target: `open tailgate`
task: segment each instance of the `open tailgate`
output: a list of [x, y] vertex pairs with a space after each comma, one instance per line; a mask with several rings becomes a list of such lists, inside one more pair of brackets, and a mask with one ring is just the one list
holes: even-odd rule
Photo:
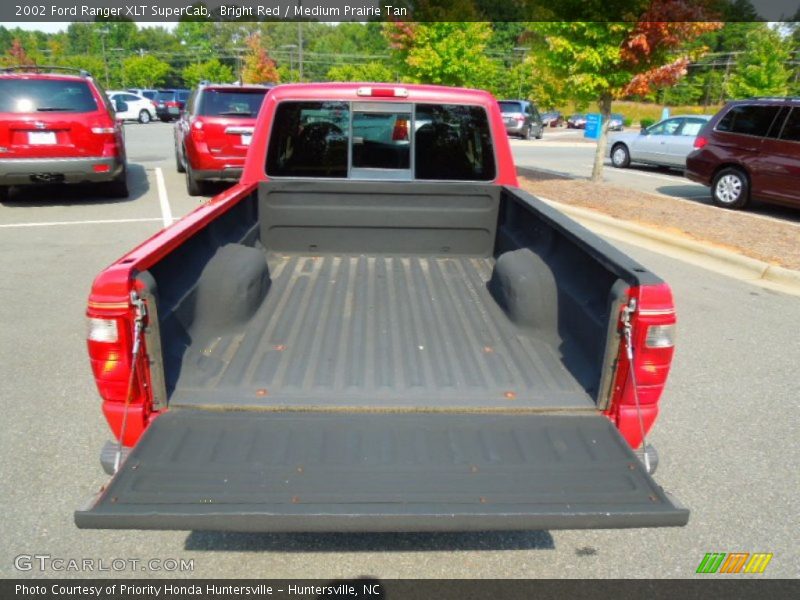
[[611, 423], [602, 415], [402, 413], [222, 412], [172, 409], [155, 420], [106, 488], [85, 509], [75, 512], [75, 523], [82, 528], [112, 528], [259, 531], [420, 531], [514, 529], [599, 528], [678, 526], [687, 524], [689, 511], [675, 503], [650, 477]]

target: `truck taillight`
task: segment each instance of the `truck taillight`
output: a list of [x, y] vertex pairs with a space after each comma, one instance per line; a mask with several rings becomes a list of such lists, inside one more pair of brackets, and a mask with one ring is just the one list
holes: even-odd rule
[[708, 140], [705, 136], [699, 135], [695, 138], [695, 140], [693, 146], [696, 149], [700, 149], [706, 146], [708, 142]]
[[645, 346], [649, 348], [669, 348], [674, 346], [675, 328], [675, 323], [664, 325], [652, 325], [648, 326], [645, 341]]
[[407, 89], [402, 87], [359, 87], [356, 92], [358, 96], [379, 97], [408, 97], [409, 93]]
[[[645, 431], [650, 429], [658, 413], [658, 404], [669, 373], [674, 352], [676, 317], [671, 290], [666, 283], [631, 288], [630, 297], [636, 299], [636, 309], [632, 314], [632, 337], [634, 378], [629, 375], [631, 366], [627, 359], [624, 338], [620, 350], [619, 366], [611, 405], [606, 414], [616, 421], [621, 433], [634, 449], [641, 444], [640, 412]], [[638, 406], [633, 383], [635, 378]]]
[[124, 402], [130, 373], [129, 336], [125, 330], [125, 320], [120, 318], [109, 318], [94, 316], [89, 316], [87, 336], [87, 345], [92, 369], [100, 396], [107, 401]]
[[116, 319], [106, 319], [89, 317], [87, 325], [87, 339], [91, 342], [115, 343], [119, 340], [118, 324]]

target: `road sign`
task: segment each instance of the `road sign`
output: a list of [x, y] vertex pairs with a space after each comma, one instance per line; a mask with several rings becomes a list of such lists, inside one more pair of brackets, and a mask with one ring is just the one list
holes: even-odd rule
[[588, 113], [586, 116], [586, 124], [584, 133], [584, 137], [588, 139], [599, 139], [601, 133], [602, 117], [600, 113]]

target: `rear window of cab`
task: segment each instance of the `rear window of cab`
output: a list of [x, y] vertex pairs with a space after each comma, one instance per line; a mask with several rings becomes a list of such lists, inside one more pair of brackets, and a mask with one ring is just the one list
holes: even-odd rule
[[456, 180], [489, 181], [495, 178], [496, 171], [493, 145], [486, 111], [482, 107], [462, 105], [418, 104], [403, 102], [287, 102], [278, 105], [273, 122], [267, 155], [266, 172], [270, 177], [307, 177], [402, 180]]
[[85, 81], [69, 80], [8, 78], [10, 79], [0, 79], [0, 113], [17, 113], [58, 112], [81, 113], [93, 112], [99, 109], [91, 90]]

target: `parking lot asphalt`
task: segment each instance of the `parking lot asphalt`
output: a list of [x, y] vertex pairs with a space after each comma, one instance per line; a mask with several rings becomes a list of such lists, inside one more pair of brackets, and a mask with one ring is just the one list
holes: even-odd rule
[[[109, 436], [86, 357], [84, 308], [91, 281], [102, 268], [163, 226], [169, 215], [181, 217], [199, 204], [186, 195], [182, 177], [175, 172], [170, 125], [126, 125], [132, 195], [127, 201], [110, 201], [85, 190], [41, 189], [18, 192], [0, 206], [0, 407], [4, 416], [0, 448], [0, 502], [4, 509], [0, 577], [72, 576], [295, 577], [331, 579], [362, 576], [470, 578], [561, 577], [691, 577], [706, 552], [769, 552], [775, 555], [762, 577], [798, 577], [800, 570], [797, 542], [800, 445], [797, 433], [800, 424], [797, 373], [800, 362], [800, 300], [756, 287], [633, 247], [622, 247], [673, 285], [679, 318], [678, 346], [660, 417], [650, 441], [658, 448], [662, 461], [655, 479], [693, 511], [688, 527], [665, 529], [514, 532], [454, 534], [246, 534], [198, 532], [82, 531], [74, 527], [71, 513], [107, 480], [99, 466], [98, 451]], [[136, 571], [108, 572], [19, 571], [14, 567], [15, 556], [36, 554], [68, 559], [193, 559], [193, 572]], [[158, 171], [164, 179], [165, 200], [158, 192]]]
[[[511, 140], [512, 150], [517, 167], [540, 169], [573, 177], [587, 178], [591, 175], [596, 145], [583, 140], [584, 130], [572, 130], [561, 128], [547, 128], [542, 140]], [[709, 188], [689, 180], [678, 170], [638, 164], [622, 169], [611, 167], [610, 159], [605, 158], [604, 182], [638, 191], [667, 195], [674, 199], [712, 205]], [[800, 211], [753, 201], [746, 210], [751, 214], [800, 224]]]

